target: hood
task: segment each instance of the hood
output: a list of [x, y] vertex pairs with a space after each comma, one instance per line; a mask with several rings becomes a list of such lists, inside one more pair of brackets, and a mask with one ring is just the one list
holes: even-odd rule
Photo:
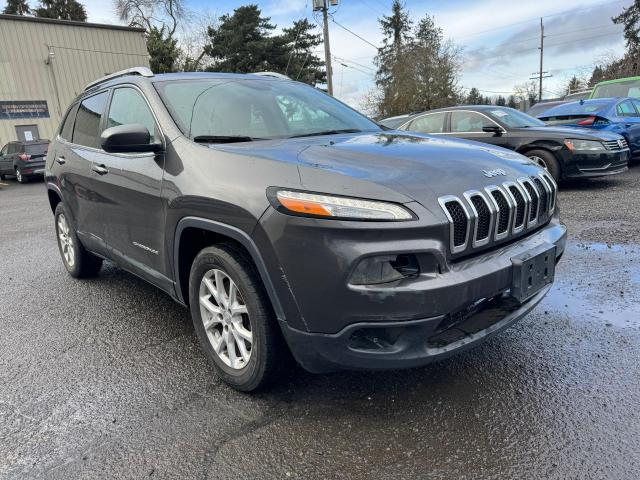
[[[539, 172], [540, 168], [525, 157], [512, 151], [476, 142], [410, 133], [390, 132], [322, 136], [218, 146], [216, 148], [277, 161], [297, 164], [302, 188], [312, 191], [348, 195], [383, 200], [408, 202], [414, 199], [432, 212], [439, 196], [460, 195], [467, 190], [479, 189]], [[499, 170], [497, 177], [488, 177], [484, 173]]]
[[510, 130], [528, 136], [534, 136], [543, 139], [553, 138], [556, 139], [563, 139], [567, 138], [587, 140], [608, 141], [620, 139], [619, 135], [611, 132], [599, 131], [584, 127], [570, 126], [561, 127], [553, 126], [542, 126], [540, 127], [514, 128]]

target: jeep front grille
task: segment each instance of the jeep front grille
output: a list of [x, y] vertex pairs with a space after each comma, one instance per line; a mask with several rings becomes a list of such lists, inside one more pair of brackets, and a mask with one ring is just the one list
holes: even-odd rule
[[482, 190], [469, 190], [460, 197], [454, 196], [446, 196], [439, 198], [439, 202], [445, 213], [450, 225], [450, 249], [452, 253], [457, 254], [494, 242], [505, 240], [522, 232], [543, 224], [549, 221], [555, 209], [557, 193], [557, 185], [547, 172], [542, 172], [535, 176], [519, 178], [516, 182], [505, 182], [500, 185], [492, 185]]

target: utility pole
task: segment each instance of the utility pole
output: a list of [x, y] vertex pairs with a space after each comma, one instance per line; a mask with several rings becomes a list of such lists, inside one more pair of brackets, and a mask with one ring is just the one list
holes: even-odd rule
[[537, 78], [539, 81], [539, 89], [538, 102], [542, 101], [542, 94], [543, 90], [542, 86], [543, 82], [543, 78], [549, 78], [553, 76], [544, 71], [543, 70], [544, 42], [545, 35], [544, 34], [544, 29], [543, 18], [540, 18], [540, 46], [539, 48], [540, 52], [539, 71], [533, 73], [534, 77], [530, 78], [530, 80], [534, 80]]
[[322, 11], [323, 15], [323, 33], [325, 56], [327, 83], [327, 88], [329, 95], [333, 96], [333, 80], [332, 78], [333, 72], [331, 60], [331, 54], [329, 37], [328, 14], [329, 5], [334, 6], [338, 5], [338, 0], [313, 0], [313, 11]]

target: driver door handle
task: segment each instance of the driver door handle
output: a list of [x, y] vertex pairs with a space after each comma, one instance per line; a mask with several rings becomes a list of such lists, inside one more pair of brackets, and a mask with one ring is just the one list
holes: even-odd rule
[[61, 165], [64, 165], [66, 162], [65, 158], [62, 156], [60, 156], [56, 158], [56, 162]]
[[109, 172], [107, 168], [103, 165], [92, 165], [92, 170], [100, 175], [104, 175], [108, 173]]

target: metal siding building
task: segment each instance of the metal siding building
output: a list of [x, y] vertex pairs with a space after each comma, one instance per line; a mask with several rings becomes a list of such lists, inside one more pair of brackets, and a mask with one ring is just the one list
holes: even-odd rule
[[22, 16], [0, 15], [0, 146], [19, 137], [35, 137], [51, 139], [67, 107], [89, 82], [112, 72], [136, 66], [149, 66], [144, 30], [127, 27], [46, 19]]

